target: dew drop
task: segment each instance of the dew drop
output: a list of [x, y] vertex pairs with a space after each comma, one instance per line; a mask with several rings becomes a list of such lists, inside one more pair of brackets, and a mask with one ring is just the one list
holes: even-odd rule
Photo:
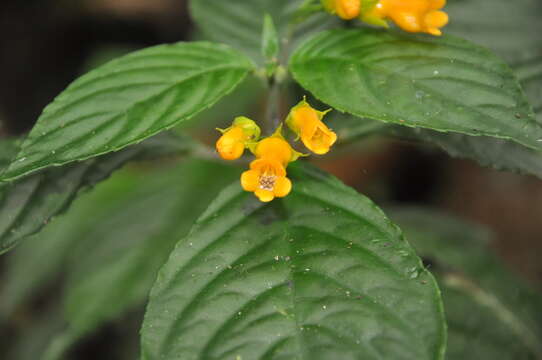
[[418, 99], [422, 99], [425, 95], [425, 93], [424, 92], [419, 90], [420, 91], [416, 91], [415, 93], [415, 97]]

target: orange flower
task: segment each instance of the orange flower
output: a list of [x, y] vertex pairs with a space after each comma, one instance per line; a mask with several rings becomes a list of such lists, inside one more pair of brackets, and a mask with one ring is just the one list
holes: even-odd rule
[[333, 14], [337, 14], [341, 18], [346, 20], [350, 20], [355, 18], [359, 16], [360, 14], [362, 0], [322, 0], [323, 5], [327, 11]]
[[260, 158], [251, 162], [250, 166], [250, 170], [244, 172], [241, 176], [241, 185], [245, 191], [254, 192], [261, 202], [268, 202], [272, 200], [276, 197], [285, 197], [291, 190], [292, 186], [291, 182], [286, 176], [286, 172], [285, 168], [280, 162], [275, 159], [265, 158]]
[[448, 23], [448, 15], [444, 12], [439, 10], [446, 5], [446, 0], [380, 0], [370, 13], [364, 16], [368, 18], [381, 18], [379, 19], [389, 18], [395, 22], [402, 29], [409, 32], [423, 32], [438, 36], [442, 34], [440, 28], [444, 26]]
[[235, 160], [242, 156], [245, 148], [250, 146], [250, 144], [258, 140], [260, 133], [260, 129], [254, 121], [245, 117], [237, 117], [229, 128], [223, 130], [221, 129], [216, 129], [223, 133], [222, 135], [216, 143], [216, 149], [221, 157], [226, 160]]
[[324, 112], [313, 109], [304, 99], [292, 109], [286, 121], [291, 130], [295, 132], [299, 136], [306, 147], [313, 152], [320, 155], [328, 152], [337, 139], [337, 135], [322, 122], [323, 117], [329, 110]]
[[269, 137], [263, 139], [256, 144], [253, 148], [254, 155], [258, 158], [264, 158], [274, 160], [285, 166], [290, 162], [297, 160], [302, 154], [294, 150], [286, 140], [282, 137], [282, 125], [275, 132], [274, 134]]

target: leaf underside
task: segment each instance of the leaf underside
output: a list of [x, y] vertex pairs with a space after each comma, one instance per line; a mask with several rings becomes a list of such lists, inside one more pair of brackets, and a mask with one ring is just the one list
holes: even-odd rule
[[97, 158], [71, 164], [61, 168], [47, 169], [10, 183], [0, 184], [0, 254], [7, 252], [27, 237], [40, 231], [54, 217], [66, 210], [74, 199], [83, 191], [106, 179], [116, 170], [128, 162], [134, 160], [170, 154], [177, 154], [186, 149], [182, 146], [180, 138], [167, 134], [157, 137], [115, 153], [102, 156]]

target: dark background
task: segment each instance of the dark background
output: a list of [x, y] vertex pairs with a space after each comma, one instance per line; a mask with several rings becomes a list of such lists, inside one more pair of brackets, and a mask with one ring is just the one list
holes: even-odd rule
[[[190, 39], [193, 26], [188, 15], [185, 0], [1, 0], [0, 6], [0, 137], [22, 135], [30, 129], [45, 106], [74, 79], [87, 70], [102, 57], [162, 43]], [[437, 207], [468, 220], [487, 225], [495, 234], [494, 247], [510, 268], [539, 288], [542, 283], [542, 181], [530, 176], [523, 176], [482, 168], [473, 162], [453, 159], [442, 153], [425, 147], [395, 140], [380, 140], [372, 150], [353, 150], [321, 160], [319, 164], [380, 203], [397, 203]], [[111, 338], [122, 339], [122, 331], [115, 325], [110, 325], [72, 350], [78, 359], [94, 359], [96, 354], [114, 356], [114, 351], [104, 351], [104, 347], [111, 346]], [[39, 301], [48, 302], [47, 293]], [[0, 257], [0, 271], [3, 261]]]

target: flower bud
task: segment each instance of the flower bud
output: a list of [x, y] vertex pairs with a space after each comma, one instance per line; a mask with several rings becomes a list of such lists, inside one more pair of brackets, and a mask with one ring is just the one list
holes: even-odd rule
[[324, 112], [313, 109], [304, 99], [298, 104], [292, 108], [286, 120], [286, 122], [290, 129], [300, 137], [304, 145], [311, 151], [320, 155], [328, 152], [337, 139], [337, 135], [324, 124], [322, 120], [325, 115], [329, 110]]
[[239, 158], [243, 155], [244, 149], [248, 147], [259, 139], [260, 133], [260, 129], [254, 121], [245, 117], [237, 117], [229, 128], [223, 130], [221, 129], [216, 129], [223, 133], [216, 143], [216, 149], [221, 157], [226, 160], [234, 160]]

